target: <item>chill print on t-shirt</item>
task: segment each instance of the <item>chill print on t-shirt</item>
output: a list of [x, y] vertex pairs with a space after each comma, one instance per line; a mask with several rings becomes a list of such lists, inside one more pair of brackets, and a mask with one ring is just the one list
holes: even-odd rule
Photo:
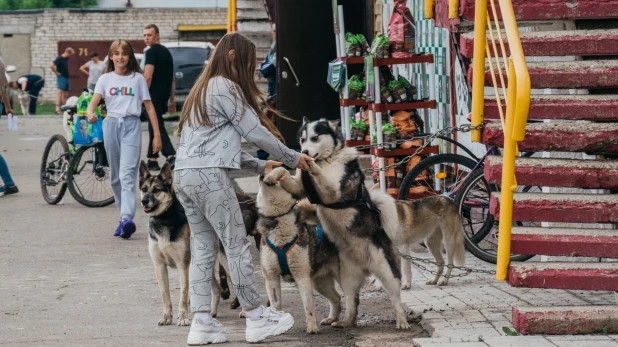
[[111, 89], [110, 87], [109, 94], [111, 96], [134, 96], [133, 92], [133, 88], [123, 87], [112, 87]]

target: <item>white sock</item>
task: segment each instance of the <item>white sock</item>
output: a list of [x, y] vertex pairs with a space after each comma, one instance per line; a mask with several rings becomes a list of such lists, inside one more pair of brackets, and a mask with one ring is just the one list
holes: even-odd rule
[[260, 319], [263, 312], [263, 306], [261, 305], [256, 308], [250, 311], [245, 311], [245, 314], [246, 318], [253, 320], [256, 320]]
[[196, 312], [194, 315], [194, 317], [198, 319], [205, 325], [210, 325], [212, 322], [212, 317], [210, 313], [211, 312]]

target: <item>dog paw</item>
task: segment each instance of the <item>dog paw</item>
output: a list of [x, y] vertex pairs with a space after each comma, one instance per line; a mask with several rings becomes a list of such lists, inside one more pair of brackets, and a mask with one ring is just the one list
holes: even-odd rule
[[437, 280], [433, 279], [429, 280], [428, 280], [424, 283], [427, 285], [435, 285], [437, 284]]
[[170, 314], [164, 314], [163, 318], [158, 322], [159, 327], [160, 326], [165, 325], [172, 325], [172, 315]]
[[239, 318], [246, 318], [245, 310], [241, 310], [241, 312], [239, 314]]
[[411, 287], [411, 285], [406, 283], [405, 283], [401, 285], [401, 290], [409, 290]]
[[406, 320], [402, 320], [399, 322], [397, 322], [396, 329], [401, 330], [407, 330], [411, 328], [407, 321]]
[[324, 319], [320, 322], [320, 325], [331, 325], [338, 320], [335, 318], [329, 317]]
[[354, 323], [345, 321], [336, 321], [331, 324], [332, 327], [337, 328], [348, 328], [356, 326], [356, 325], [355, 321]]
[[216, 318], [218, 313], [217, 310], [211, 310], [211, 317]]
[[308, 164], [310, 169], [310, 173], [315, 176], [319, 175], [321, 172], [321, 168], [313, 161], [309, 161]]
[[287, 173], [286, 169], [282, 167], [278, 167], [278, 168], [273, 169], [269, 174], [265, 176], [263, 181], [266, 185], [271, 186], [272, 186], [276, 185], [281, 178]]
[[236, 308], [240, 307], [240, 305], [239, 301], [237, 297], [234, 297], [234, 298], [230, 304], [230, 308], [232, 309], [236, 309]]
[[315, 334], [319, 333], [319, 328], [316, 324], [315, 322], [310, 322], [312, 323], [308, 323], [306, 332], [309, 334]]
[[446, 286], [448, 283], [448, 279], [446, 278], [442, 278], [441, 280], [437, 282], [437, 285], [440, 286]]
[[177, 324], [177, 326], [190, 326], [191, 324], [191, 320], [187, 318], [179, 318]]

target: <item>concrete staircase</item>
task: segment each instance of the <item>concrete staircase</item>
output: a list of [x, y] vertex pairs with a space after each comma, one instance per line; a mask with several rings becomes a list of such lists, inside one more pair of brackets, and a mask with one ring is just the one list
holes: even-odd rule
[[237, 0], [237, 22], [238, 32], [248, 37], [257, 47], [256, 57], [257, 63], [255, 74], [255, 80], [262, 91], [267, 92], [267, 81], [262, 76], [259, 71], [259, 63], [264, 60], [272, 43], [271, 28], [270, 21], [265, 9], [264, 0]]
[[[618, 151], [618, 95], [614, 94], [618, 85], [618, 0], [512, 0], [517, 20], [526, 22], [526, 28], [520, 27], [522, 44], [527, 60], [533, 91], [529, 119], [542, 121], [528, 124], [524, 141], [519, 144], [519, 151], [541, 153], [543, 158], [517, 158], [516, 175], [518, 185], [543, 187], [543, 193], [514, 193], [513, 221], [544, 223], [553, 227], [513, 227], [511, 252], [519, 254], [537, 254], [547, 256], [559, 256], [562, 261], [510, 263], [508, 283], [515, 287], [618, 291], [618, 262], [608, 261], [599, 262], [599, 258], [618, 258], [618, 232], [597, 223], [618, 223], [618, 195], [610, 194], [618, 189], [618, 161], [604, 158], [614, 158]], [[614, 317], [618, 317], [618, 307], [564, 307], [513, 307], [513, 325], [523, 333], [558, 334], [616, 332], [618, 328]], [[500, 124], [496, 98], [486, 97], [484, 119], [492, 122], [483, 130], [482, 143], [502, 146], [504, 137]], [[471, 28], [465, 22], [474, 20], [474, 0], [460, 0], [460, 20], [449, 28]], [[502, 157], [489, 157], [485, 167], [485, 176], [491, 183], [501, 183]], [[534, 32], [534, 21], [564, 21], [570, 30]], [[460, 34], [460, 47], [463, 57], [472, 58], [474, 42], [473, 32]], [[490, 205], [491, 211], [498, 219], [500, 212], [500, 193], [493, 193]], [[485, 76], [485, 87], [493, 86], [488, 64]], [[571, 194], [566, 188], [595, 189]], [[595, 30], [595, 21], [610, 29]], [[577, 257], [595, 257], [596, 262]], [[577, 227], [565, 223], [585, 224]]]

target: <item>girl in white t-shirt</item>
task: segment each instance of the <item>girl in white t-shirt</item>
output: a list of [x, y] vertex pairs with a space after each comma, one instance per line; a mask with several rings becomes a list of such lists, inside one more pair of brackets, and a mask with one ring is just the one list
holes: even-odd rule
[[119, 225], [113, 235], [124, 238], [130, 238], [137, 228], [132, 220], [135, 214], [137, 176], [141, 150], [141, 127], [140, 120], [141, 106], [143, 102], [154, 130], [153, 152], [158, 153], [161, 149], [161, 140], [155, 111], [151, 101], [147, 85], [129, 42], [125, 40], [116, 40], [111, 45], [105, 73], [98, 80], [95, 87], [94, 94], [87, 111], [89, 121], [95, 123], [98, 118], [93, 112], [103, 97], [108, 111], [103, 123], [104, 144], [110, 169], [111, 182], [116, 204], [121, 216]]

